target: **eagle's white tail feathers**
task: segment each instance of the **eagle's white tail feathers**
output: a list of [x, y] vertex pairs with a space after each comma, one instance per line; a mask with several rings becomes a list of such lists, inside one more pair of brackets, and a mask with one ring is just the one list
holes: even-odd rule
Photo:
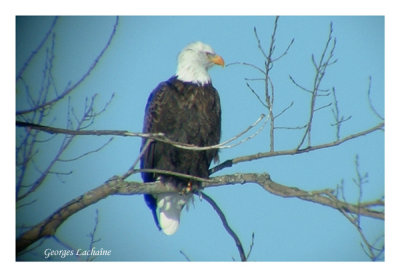
[[174, 234], [177, 230], [179, 226], [180, 218], [180, 214], [182, 209], [192, 196], [192, 194], [186, 194], [182, 195], [177, 193], [164, 193], [157, 196], [157, 215], [159, 224], [162, 230], [165, 234], [170, 235]]

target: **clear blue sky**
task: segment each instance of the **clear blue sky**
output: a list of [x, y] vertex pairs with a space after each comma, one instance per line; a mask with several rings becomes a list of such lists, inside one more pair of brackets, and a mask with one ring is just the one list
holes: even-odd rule
[[[247, 62], [263, 67], [263, 61], [253, 31], [255, 26], [264, 47], [269, 45], [274, 17], [243, 16], [191, 17], [142, 17], [121, 17], [116, 35], [110, 47], [88, 79], [71, 96], [71, 103], [79, 115], [82, 109], [85, 97], [98, 93], [97, 106], [100, 110], [114, 92], [116, 94], [111, 104], [91, 128], [100, 129], [141, 131], [144, 109], [149, 93], [162, 81], [175, 74], [177, 53], [189, 42], [200, 40], [210, 44], [227, 62]], [[292, 84], [287, 76], [292, 75], [304, 87], [311, 87], [314, 76], [311, 55], [319, 57], [325, 44], [331, 21], [337, 42], [335, 54], [339, 61], [328, 69], [322, 87], [328, 89], [335, 85], [341, 114], [353, 117], [342, 126], [342, 137], [366, 129], [379, 123], [368, 107], [368, 76], [372, 77], [372, 101], [377, 111], [384, 115], [384, 17], [281, 17], [278, 22], [276, 54], [282, 53], [292, 38], [296, 39], [288, 54], [276, 63], [271, 74], [276, 94], [275, 111], [282, 110], [294, 100], [294, 106], [276, 121], [276, 125], [294, 127], [304, 124], [308, 114], [309, 95]], [[355, 228], [337, 210], [295, 199], [285, 199], [270, 194], [254, 184], [209, 188], [205, 191], [223, 208], [229, 222], [241, 239], [247, 253], [253, 231], [256, 241], [249, 259], [255, 261], [359, 261], [368, 260], [360, 245], [361, 239]], [[111, 261], [185, 261], [180, 249], [193, 261], [223, 261], [240, 260], [233, 239], [228, 236], [215, 212], [205, 201], [195, 200], [194, 206], [183, 212], [180, 229], [174, 236], [166, 236], [157, 230], [150, 211], [145, 204], [142, 196], [111, 196], [73, 216], [59, 228], [56, 236], [75, 248], [88, 248], [88, 235], [94, 226], [95, 210], [99, 210], [98, 242], [96, 248], [112, 249]], [[268, 172], [274, 181], [307, 190], [334, 188], [343, 180], [347, 199], [353, 201], [357, 200], [357, 189], [351, 179], [355, 177], [354, 159], [358, 153], [361, 172], [368, 172], [368, 181], [363, 190], [363, 200], [373, 200], [384, 195], [384, 133], [378, 132], [333, 148], [296, 156], [280, 157], [239, 164], [231, 168], [220, 171], [218, 175], [240, 172]], [[115, 138], [111, 144], [101, 151], [72, 163], [58, 163], [56, 168], [61, 171], [73, 171], [72, 175], [49, 178], [45, 184], [31, 199], [39, 199], [33, 204], [17, 211], [17, 224], [34, 224], [71, 199], [103, 183], [112, 176], [125, 173], [139, 154], [140, 138]], [[57, 90], [62, 91], [70, 83], [75, 83], [87, 69], [104, 46], [113, 27], [116, 17], [61, 17], [56, 24], [54, 74]], [[210, 70], [213, 83], [220, 93], [222, 108], [222, 140], [228, 139], [244, 129], [266, 111], [246, 86], [245, 78], [259, 78], [258, 72], [248, 67], [236, 65]], [[17, 51], [16, 68], [17, 72], [48, 30], [53, 17], [17, 18]], [[221, 150], [220, 161], [240, 156], [267, 151], [269, 143], [266, 129], [254, 139], [233, 149]], [[329, 125], [334, 121], [328, 108], [317, 112], [312, 143], [330, 142], [335, 139], [335, 130]], [[75, 140], [63, 159], [72, 158], [101, 146], [108, 138], [89, 137]], [[276, 134], [276, 151], [296, 147], [301, 131], [278, 130]], [[25, 76], [33, 88], [39, 88], [45, 52], [43, 50], [33, 61]], [[372, 242], [384, 233], [384, 221], [362, 218], [365, 234]], [[59, 244], [50, 239], [37, 249], [36, 255], [27, 254], [22, 258], [30, 260], [43, 260], [42, 251], [47, 248], [62, 249]], [[57, 118], [48, 123], [54, 126], [65, 127], [65, 106], [57, 105]], [[262, 83], [252, 82], [253, 87], [262, 95]], [[316, 106], [322, 106], [331, 100], [322, 97]], [[17, 98], [17, 109], [24, 107], [24, 103]], [[40, 153], [44, 164], [48, 156]], [[132, 180], [141, 180], [137, 174]]]

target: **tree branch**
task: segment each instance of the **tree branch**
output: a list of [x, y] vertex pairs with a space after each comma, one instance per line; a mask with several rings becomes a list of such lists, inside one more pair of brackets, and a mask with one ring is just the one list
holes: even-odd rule
[[[149, 138], [171, 144], [179, 148], [187, 149], [196, 151], [212, 149], [213, 148], [222, 148], [228, 142], [230, 142], [242, 135], [260, 122], [263, 116], [263, 114], [259, 119], [245, 130], [234, 137], [220, 144], [206, 147], [199, 147], [192, 145], [172, 141], [167, 138], [161, 133], [142, 133], [117, 130], [73, 130], [44, 126], [26, 122], [16, 121], [16, 125], [22, 127], [26, 127], [47, 132], [53, 134], [85, 135], [93, 135], [100, 136], [104, 135], [123, 136], [135, 136], [145, 138]], [[341, 144], [345, 142], [370, 133], [381, 130], [385, 127], [383, 122], [371, 128], [348, 136], [341, 139], [323, 144], [321, 144], [302, 149], [295, 148], [290, 150], [276, 151], [262, 152], [250, 155], [243, 156], [228, 160], [210, 169], [210, 174], [212, 174], [227, 167], [230, 167], [235, 164], [254, 160], [276, 156], [293, 155], [309, 152], [325, 148], [333, 147]]]
[[243, 143], [257, 135], [264, 127], [266, 123], [262, 124], [260, 128], [254, 134], [249, 136], [234, 144], [228, 144], [234, 141], [248, 132], [256, 126], [265, 118], [265, 114], [261, 114], [259, 118], [252, 124], [245, 129], [233, 137], [221, 143], [215, 145], [207, 146], [198, 146], [191, 144], [184, 143], [171, 140], [162, 133], [148, 133], [132, 132], [124, 130], [82, 130], [80, 127], [76, 130], [52, 127], [31, 123], [16, 120], [16, 126], [29, 128], [46, 132], [52, 134], [63, 134], [75, 136], [80, 135], [109, 136], [129, 136], [145, 138], [152, 139], [162, 142], [171, 144], [178, 148], [196, 151], [202, 151], [206, 150], [215, 149], [231, 148]]
[[[46, 219], [21, 235], [17, 240], [16, 245], [17, 253], [19, 253], [41, 238], [54, 236], [59, 226], [72, 215], [81, 210], [111, 195], [156, 194], [166, 192], [178, 192], [177, 189], [169, 184], [163, 184], [159, 181], [150, 183], [144, 183], [132, 181], [125, 181], [117, 175], [98, 187], [87, 192], [65, 204]], [[261, 174], [255, 173], [248, 173], [244, 174], [238, 174], [226, 175], [212, 178], [202, 184], [203, 188], [227, 185], [251, 183], [258, 184], [270, 193], [283, 197], [293, 197], [331, 207], [340, 211], [343, 210], [349, 213], [353, 213], [378, 219], [384, 219], [384, 212], [371, 209], [362, 203], [356, 204], [351, 204], [337, 199], [332, 190], [312, 191], [307, 191], [294, 187], [290, 187], [279, 184], [271, 180], [269, 174], [265, 173]]]
[[[320, 87], [322, 81], [326, 73], [327, 67], [335, 63], [338, 60], [331, 61], [334, 55], [334, 51], [336, 46], [336, 38], [332, 38], [333, 30], [333, 25], [331, 22], [330, 26], [329, 35], [325, 46], [322, 53], [318, 65], [315, 60], [314, 55], [312, 55], [312, 61], [315, 68], [315, 74], [313, 83], [313, 87], [311, 90], [305, 89], [298, 85], [290, 75], [290, 78], [294, 84], [303, 89], [311, 93], [310, 106], [309, 117], [307, 123], [307, 127], [299, 144], [297, 148], [300, 149], [304, 143], [307, 137], [307, 145], [305, 148], [311, 147], [311, 130], [314, 117], [314, 114], [317, 109], [315, 109], [316, 101]], [[327, 50], [331, 47], [330, 51]]]
[[43, 46], [52, 33], [58, 19], [58, 16], [56, 16], [53, 21], [48, 31], [45, 35], [44, 37], [37, 47], [31, 54], [24, 64], [20, 71], [17, 73], [16, 80], [17, 80], [21, 79], [22, 75], [25, 71], [27, 67], [30, 63], [31, 61], [36, 55]]
[[229, 225], [227, 220], [223, 212], [219, 207], [217, 203], [210, 197], [204, 193], [202, 192], [200, 193], [196, 193], [198, 196], [206, 200], [214, 209], [217, 213], [221, 220], [224, 227], [228, 233], [234, 240], [239, 252], [241, 259], [241, 261], [247, 261], [247, 257], [244, 251], [243, 246], [238, 236], [237, 235]]
[[383, 122], [369, 129], [356, 133], [335, 141], [308, 147], [309, 148], [300, 149], [294, 148], [296, 149], [289, 150], [262, 152], [250, 155], [243, 156], [228, 160], [215, 167], [210, 169], [210, 173], [214, 173], [226, 167], [230, 167], [233, 165], [238, 163], [251, 161], [259, 159], [277, 156], [293, 155], [305, 153], [325, 148], [328, 148], [336, 146], [348, 141], [374, 132], [380, 130], [381, 130], [385, 127]]
[[109, 47], [115, 35], [119, 21], [119, 17], [116, 17], [116, 20], [112, 31], [106, 44], [94, 61], [83, 76], [72, 86], [71, 87], [66, 89], [59, 95], [53, 99], [34, 107], [33, 108], [20, 111], [17, 111], [16, 114], [19, 115], [30, 113], [49, 106], [57, 102], [63, 98], [79, 86], [91, 73], [98, 63], [99, 61], [103, 56], [106, 51]]

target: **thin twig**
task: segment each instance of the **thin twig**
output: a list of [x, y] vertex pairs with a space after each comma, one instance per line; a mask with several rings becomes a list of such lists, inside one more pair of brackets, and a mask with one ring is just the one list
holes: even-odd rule
[[332, 103], [327, 103], [329, 104], [322, 105], [321, 107], [315, 108], [314, 112], [319, 111], [332, 105]]
[[50, 36], [50, 35], [53, 31], [55, 26], [58, 19], [58, 16], [56, 16], [53, 21], [48, 31], [45, 35], [44, 37], [35, 50], [33, 50], [31, 54], [25, 62], [23, 66], [19, 72], [17, 73], [16, 80], [17, 80], [21, 79], [22, 75], [31, 61], [36, 55]]
[[372, 78], [370, 75], [369, 79], [368, 88], [368, 101], [370, 108], [377, 117], [383, 121], [384, 119], [384, 117], [379, 114], [375, 108], [372, 103], [371, 96], [371, 88]]
[[267, 74], [264, 72], [264, 70], [257, 66], [256, 65], [245, 62], [231, 62], [233, 63], [229, 63], [225, 65], [226, 67], [234, 65], [243, 65], [255, 68], [257, 70], [263, 74], [263, 75]]
[[292, 39], [284, 52], [279, 56], [278, 57], [273, 59], [273, 63], [274, 62], [280, 59], [284, 56], [288, 54], [290, 48], [293, 44], [295, 40], [293, 37]]
[[303, 90], [307, 92], [312, 94], [313, 92], [313, 91], [306, 88], [297, 83], [297, 81], [295, 81], [295, 79], [290, 75], [289, 74], [289, 79], [291, 80], [293, 84], [302, 90]]
[[64, 90], [64, 92], [62, 93], [57, 97], [30, 109], [29, 109], [18, 111], [15, 113], [18, 115], [29, 113], [33, 112], [51, 105], [52, 104], [60, 100], [77, 88], [92, 72], [104, 54], [111, 44], [116, 32], [119, 21], [119, 17], [116, 17], [116, 21], [113, 27], [113, 29], [106, 44], [94, 61], [83, 76], [73, 85], [70, 87]]
[[[255, 36], [257, 41], [257, 45], [260, 51], [264, 57], [265, 60], [269, 59], [268, 58], [268, 57], [261, 44], [261, 42], [257, 33], [256, 27], [253, 28], [254, 34]], [[275, 29], [276, 31], [276, 28]]]
[[306, 124], [302, 126], [289, 127], [287, 126], [275, 126], [275, 129], [279, 129], [292, 130], [299, 130], [303, 129], [307, 127], [307, 124]]
[[340, 138], [340, 131], [341, 123], [339, 117], [339, 112], [338, 103], [336, 95], [336, 91], [335, 87], [332, 88], [333, 102], [333, 107], [331, 110], [335, 121], [334, 124], [336, 127], [336, 140], [339, 140]]
[[137, 158], [134, 162], [130, 169], [122, 176], [122, 179], [125, 179], [134, 173], [136, 167], [142, 157], [148, 149], [153, 141], [155, 140], [153, 139], [148, 139], [144, 145], [138, 157]]
[[[95, 222], [92, 232], [89, 233], [90, 240], [89, 249], [90, 250], [92, 250], [94, 246], [94, 244], [100, 241], [102, 239], [96, 239], [96, 233], [99, 223], [99, 213], [98, 209], [96, 209]], [[89, 261], [93, 261], [96, 257], [97, 256], [92, 256], [88, 255], [86, 260]]]
[[212, 206], [217, 213], [220, 218], [222, 222], [224, 227], [228, 233], [234, 240], [239, 252], [241, 259], [241, 261], [247, 261], [247, 256], [246, 256], [241, 242], [238, 236], [237, 235], [229, 225], [225, 215], [214, 200], [203, 192], [200, 193], [196, 192], [195, 194], [204, 199]]
[[[282, 115], [284, 113], [294, 105], [294, 104], [293, 100], [289, 105], [280, 112], [274, 116], [275, 119]], [[277, 128], [275, 125], [275, 129]]]
[[249, 88], [251, 92], [255, 95], [259, 102], [266, 108], [268, 108], [268, 107], [263, 101], [260, 97], [254, 90], [247, 81], [246, 83], [247, 87]]
[[96, 153], [105, 148], [114, 138], [110, 138], [109, 140], [99, 147], [93, 150], [87, 152], [76, 157], [72, 158], [59, 158], [58, 161], [61, 162], [68, 162], [75, 161], [91, 154]]
[[180, 254], [182, 254], [186, 260], [187, 261], [191, 261], [190, 258], [186, 255], [187, 254], [182, 251], [184, 250], [179, 250]]
[[247, 261], [253, 249], [254, 245], [255, 238], [255, 234], [253, 231], [252, 236], [252, 238], [248, 253], [247, 252], [246, 259]]

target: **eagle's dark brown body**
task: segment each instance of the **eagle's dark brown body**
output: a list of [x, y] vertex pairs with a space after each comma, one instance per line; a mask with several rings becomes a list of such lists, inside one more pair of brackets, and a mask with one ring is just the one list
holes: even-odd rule
[[[202, 147], [215, 145], [219, 143], [221, 132], [221, 111], [219, 95], [212, 85], [208, 70], [215, 65], [224, 66], [224, 60], [207, 44], [197, 41], [187, 45], [178, 55], [176, 75], [165, 82], [160, 83], [151, 94], [146, 105], [143, 132], [148, 133], [164, 133], [169, 140]], [[142, 140], [141, 153], [141, 169], [156, 169], [204, 178], [209, 178], [209, 168], [212, 161], [217, 157], [218, 149], [212, 149], [199, 151], [179, 148], [173, 145], [155, 140], [150, 141], [146, 138]], [[178, 176], [160, 172], [142, 172], [143, 182], [152, 182], [158, 180], [165, 184], [173, 185], [178, 188], [179, 192], [169, 192], [144, 195], [147, 204], [151, 210], [155, 221], [159, 229], [166, 235], [172, 235], [177, 231], [180, 221], [180, 215], [183, 208], [193, 196], [192, 191], [197, 188], [200, 183], [192, 178]]]
[[[162, 83], [151, 93], [146, 107], [143, 132], [148, 133], [155, 133], [162, 132], [171, 140], [199, 146], [208, 146], [218, 144], [220, 140], [221, 128], [221, 113], [220, 102], [218, 93], [214, 88], [211, 83], [203, 86], [181, 81], [174, 77]], [[209, 178], [208, 172], [211, 161], [217, 156], [219, 150], [215, 149], [202, 151], [184, 150], [162, 142], [154, 141], [149, 146], [141, 159], [141, 169], [160, 169], [192, 175], [204, 178]], [[176, 185], [183, 186], [187, 185], [188, 180], [181, 179], [176, 177], [161, 176]], [[155, 181], [161, 175], [152, 173], [141, 173], [145, 182]], [[142, 149], [147, 140], [143, 139]]]

